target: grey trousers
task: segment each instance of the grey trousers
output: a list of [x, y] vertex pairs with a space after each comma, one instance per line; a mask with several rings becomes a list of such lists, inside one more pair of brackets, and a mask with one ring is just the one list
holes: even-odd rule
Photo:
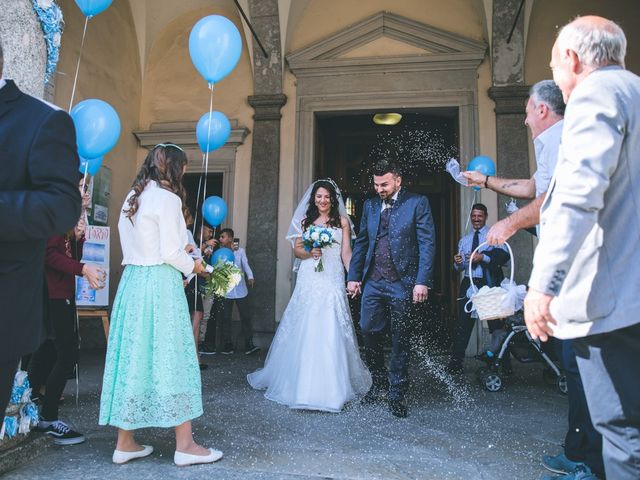
[[588, 336], [574, 341], [574, 349], [593, 425], [603, 435], [603, 456], [607, 478], [618, 480], [640, 480], [640, 376], [637, 369], [640, 364], [640, 323], [629, 327], [602, 334]]

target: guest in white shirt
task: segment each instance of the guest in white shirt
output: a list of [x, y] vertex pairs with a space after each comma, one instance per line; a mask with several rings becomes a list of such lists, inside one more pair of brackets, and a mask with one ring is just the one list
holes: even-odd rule
[[[251, 322], [252, 318], [251, 306], [249, 302], [247, 284], [251, 289], [254, 285], [254, 278], [244, 248], [234, 245], [234, 231], [230, 228], [226, 228], [221, 231], [219, 242], [220, 241], [221, 246], [234, 250], [234, 264], [243, 271], [240, 283], [226, 295], [224, 301], [222, 333], [223, 337], [223, 346], [222, 354], [228, 354], [233, 353], [233, 349], [231, 324], [233, 308], [233, 304], [237, 305], [241, 320], [241, 332], [244, 343], [245, 354], [248, 355], [258, 352], [260, 349], [253, 344], [253, 331]], [[245, 283], [245, 274], [247, 278]]]
[[222, 452], [204, 448], [193, 441], [191, 420], [203, 414], [200, 373], [187, 302], [184, 294], [182, 276], [204, 272], [202, 261], [192, 259], [187, 252], [193, 249], [194, 245], [186, 245], [185, 204], [185, 191], [181, 183], [187, 164], [187, 157], [180, 147], [172, 144], [158, 144], [149, 152], [121, 209], [118, 226], [123, 254], [124, 268], [112, 310], [110, 331], [105, 362], [99, 420], [100, 425], [112, 425], [118, 428], [117, 444], [112, 459], [116, 465], [150, 455], [154, 447], [137, 444], [134, 438], [135, 429], [151, 427], [175, 427], [176, 443], [174, 463], [179, 466], [214, 462], [222, 457]]

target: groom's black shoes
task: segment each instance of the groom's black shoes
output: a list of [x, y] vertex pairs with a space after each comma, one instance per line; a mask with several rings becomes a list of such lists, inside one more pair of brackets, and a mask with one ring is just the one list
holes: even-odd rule
[[395, 417], [402, 418], [406, 418], [408, 413], [407, 412], [407, 407], [403, 400], [389, 400], [389, 410]]
[[386, 398], [385, 391], [378, 387], [372, 386], [364, 397], [361, 401], [361, 403], [366, 405], [383, 403]]

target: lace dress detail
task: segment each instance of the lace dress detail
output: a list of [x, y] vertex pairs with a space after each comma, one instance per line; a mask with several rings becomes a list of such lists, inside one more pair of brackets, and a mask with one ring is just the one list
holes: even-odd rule
[[293, 408], [339, 412], [346, 403], [360, 394], [366, 393], [371, 385], [371, 376], [360, 358], [351, 315], [346, 294], [344, 270], [341, 258], [342, 229], [333, 228], [334, 237], [338, 243], [324, 249], [322, 258], [324, 271], [315, 273], [315, 259], [308, 259], [301, 262], [294, 291], [282, 318], [266, 359], [264, 368], [248, 375], [248, 381], [254, 389], [266, 389], [265, 397]]
[[127, 265], [120, 281], [112, 312], [101, 399], [99, 423], [130, 430], [145, 427], [172, 427], [202, 415], [201, 386], [200, 373], [186, 300], [182, 286], [181, 274], [174, 268], [168, 265], [146, 266]]

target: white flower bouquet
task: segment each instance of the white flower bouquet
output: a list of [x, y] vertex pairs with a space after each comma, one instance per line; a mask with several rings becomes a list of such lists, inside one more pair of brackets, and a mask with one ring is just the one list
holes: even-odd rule
[[[323, 248], [332, 246], [333, 243], [337, 243], [333, 236], [333, 231], [329, 228], [315, 225], [311, 225], [302, 235], [302, 243], [305, 250], [309, 252], [315, 248]], [[315, 268], [315, 272], [321, 272], [325, 270], [322, 263], [322, 257], [316, 261]]]
[[220, 259], [217, 264], [211, 266], [207, 265], [207, 270], [210, 274], [205, 283], [204, 288], [204, 293], [207, 295], [213, 293], [218, 296], [224, 297], [239, 284], [242, 278], [242, 271], [232, 262], [221, 260]]

